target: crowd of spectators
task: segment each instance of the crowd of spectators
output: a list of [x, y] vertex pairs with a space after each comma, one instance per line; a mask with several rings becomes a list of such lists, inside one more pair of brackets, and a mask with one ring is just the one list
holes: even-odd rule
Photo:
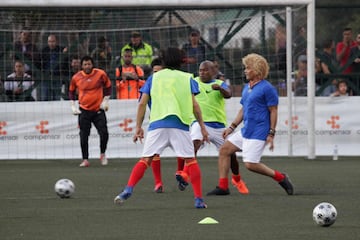
[[[360, 86], [360, 32], [357, 36], [355, 41], [353, 38], [353, 32], [351, 28], [347, 27], [343, 29], [342, 40], [336, 43], [333, 39], [325, 39], [320, 48], [316, 49], [315, 56], [315, 74], [316, 72], [315, 82], [316, 96], [344, 96], [359, 95]], [[307, 96], [307, 71], [309, 66], [307, 66], [306, 43], [304, 36], [305, 29], [299, 26], [298, 31], [299, 36], [296, 37], [294, 41], [294, 56], [296, 56], [295, 63], [294, 62], [295, 69], [293, 73], [292, 86], [293, 96]], [[341, 86], [346, 83], [346, 88], [347, 94], [337, 94], [339, 91], [339, 85]]]
[[[133, 92], [137, 92], [147, 78], [152, 72], [152, 61], [157, 57], [151, 44], [144, 41], [141, 32], [137, 31], [131, 32], [128, 43], [124, 44], [118, 54], [113, 51], [110, 42], [105, 35], [97, 37], [95, 43], [91, 43], [89, 34], [81, 33], [69, 38], [67, 46], [60, 45], [57, 34], [48, 34], [46, 47], [39, 49], [30, 29], [24, 28], [14, 43], [10, 58], [14, 72], [3, 73], [6, 77], [0, 80], [0, 101], [42, 101], [67, 100], [69, 82], [72, 76], [81, 69], [80, 59], [85, 56], [92, 56], [96, 67], [102, 69], [110, 75], [116, 86], [113, 93], [114, 98], [121, 99], [137, 98], [138, 94]], [[344, 28], [342, 41], [337, 43], [332, 39], [325, 40], [320, 48], [316, 50], [316, 62], [315, 66], [316, 78], [316, 96], [332, 96], [338, 89], [339, 82], [346, 82], [348, 95], [359, 95], [360, 53], [360, 32], [353, 40], [353, 32], [351, 28]], [[307, 96], [307, 68], [306, 43], [306, 30], [304, 26], [298, 26], [293, 45], [294, 66], [292, 92], [296, 96]], [[199, 62], [206, 60], [207, 50], [200, 33], [197, 29], [190, 29], [187, 43], [179, 46], [185, 53], [183, 69], [196, 75]], [[275, 43], [275, 50], [277, 57], [276, 67], [278, 71], [286, 71], [286, 42], [284, 28], [279, 25], [276, 30]], [[219, 68], [218, 78], [225, 78]], [[230, 86], [230, 79], [225, 80]], [[218, 67], [219, 62], [214, 61]], [[92, 50], [91, 44], [95, 44]]]

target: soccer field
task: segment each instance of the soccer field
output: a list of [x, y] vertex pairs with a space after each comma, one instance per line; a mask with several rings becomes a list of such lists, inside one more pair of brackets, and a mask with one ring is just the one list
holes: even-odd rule
[[[329, 158], [310, 160], [299, 158], [264, 158], [264, 163], [276, 169], [288, 173], [295, 187], [295, 195], [290, 196], [273, 180], [245, 170], [242, 164], [240, 166], [242, 175], [250, 191], [249, 195], [241, 195], [232, 187], [230, 196], [205, 196], [205, 201], [208, 205], [208, 209], [195, 209], [191, 187], [182, 192], [178, 190], [174, 176], [176, 165], [176, 159], [162, 159], [162, 168], [165, 193], [157, 194], [153, 192], [153, 183], [151, 169], [147, 171], [142, 181], [137, 185], [131, 198], [121, 206], [113, 205], [113, 199], [125, 185], [132, 167], [137, 160], [113, 159], [105, 168], [96, 160], [92, 160], [90, 168], [84, 169], [78, 168], [79, 160], [39, 161], [28, 160], [0, 161], [0, 240], [19, 239], [35, 240], [78, 239], [137, 239], [156, 240], [191, 239], [202, 240], [237, 239], [276, 240], [289, 239], [293, 240], [322, 239], [340, 239], [347, 240], [360, 238], [360, 209], [357, 204], [360, 198], [360, 180], [359, 175], [360, 159], [340, 157], [338, 161], [333, 161]], [[328, 228], [316, 226], [312, 219], [312, 209], [319, 203], [324, 201], [330, 202], [337, 208], [338, 218], [334, 225]], [[198, 158], [203, 174], [203, 189], [204, 195], [217, 185], [217, 158]], [[54, 193], [54, 183], [61, 178], [69, 178], [76, 184], [76, 191], [71, 199], [61, 199]], [[220, 223], [204, 225], [197, 223], [206, 217], [212, 217]]]

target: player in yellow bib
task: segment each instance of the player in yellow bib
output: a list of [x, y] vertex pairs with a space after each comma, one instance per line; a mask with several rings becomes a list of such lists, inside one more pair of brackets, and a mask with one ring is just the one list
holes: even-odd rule
[[[201, 109], [204, 122], [209, 135], [209, 140], [218, 149], [224, 144], [225, 140], [223, 136], [223, 133], [226, 128], [227, 122], [225, 104], [225, 99], [231, 98], [232, 95], [229, 87], [223, 80], [214, 79], [215, 74], [215, 67], [213, 62], [209, 61], [203, 61], [199, 67], [199, 77], [195, 78], [199, 85], [200, 93], [195, 97], [199, 104]], [[239, 165], [235, 152], [231, 157], [232, 183], [240, 193], [245, 194], [249, 193], [248, 189], [245, 183], [241, 178], [239, 171]], [[194, 144], [195, 154], [196, 155], [198, 150], [204, 146], [202, 139], [199, 122], [194, 121], [190, 129], [190, 134]], [[186, 165], [182, 171], [178, 171], [177, 174], [183, 174], [187, 172]], [[179, 184], [179, 189], [183, 191], [184, 187]]]
[[[195, 78], [195, 80], [199, 85], [200, 93], [195, 96], [201, 109], [206, 128], [209, 133], [209, 141], [215, 145], [218, 150], [224, 142], [223, 133], [227, 123], [225, 107], [225, 99], [230, 98], [232, 95], [229, 87], [223, 80], [214, 79], [215, 71], [214, 63], [210, 61], [203, 61], [199, 67], [199, 77]], [[241, 194], [248, 194], [249, 192], [239, 173], [239, 165], [235, 152], [231, 157], [232, 183], [238, 190]], [[178, 188], [183, 192], [188, 184], [186, 180], [188, 178], [187, 174], [188, 170], [183, 158], [177, 157], [178, 166], [176, 174], [176, 178], [178, 181]], [[163, 192], [163, 184], [161, 180], [161, 170], [160, 157], [156, 155], [152, 163], [152, 167], [155, 183], [154, 191], [158, 193]], [[196, 121], [194, 121], [190, 129], [191, 138], [192, 138], [196, 155], [198, 150], [204, 145], [202, 138], [200, 124]]]
[[193, 144], [190, 136], [189, 129], [193, 116], [195, 116], [200, 125], [203, 138], [204, 141], [208, 141], [208, 134], [202, 118], [200, 107], [195, 99], [195, 95], [199, 93], [198, 85], [189, 73], [178, 70], [180, 68], [184, 54], [180, 49], [174, 48], [169, 48], [162, 53], [164, 65], [164, 69], [150, 76], [141, 90], [142, 93], [137, 110], [136, 129], [134, 137], [134, 142], [141, 141], [144, 137], [144, 131], [142, 126], [148, 103], [151, 109], [150, 114], [150, 121], [147, 134], [144, 145], [142, 157], [135, 165], [131, 173], [125, 188], [113, 201], [117, 204], [121, 204], [131, 196], [134, 188], [144, 175], [145, 171], [151, 164], [154, 156], [161, 154], [166, 147], [170, 147], [175, 151], [176, 155], [185, 159], [185, 163], [188, 167], [189, 178], [193, 189], [195, 201], [195, 208], [206, 208], [202, 195], [201, 171], [196, 159]]

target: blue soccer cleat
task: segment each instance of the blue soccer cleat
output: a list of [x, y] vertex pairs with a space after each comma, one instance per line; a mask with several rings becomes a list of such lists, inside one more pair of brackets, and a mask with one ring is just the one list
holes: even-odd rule
[[207, 205], [205, 204], [203, 199], [201, 198], [195, 198], [195, 208], [201, 209], [203, 208], [207, 208]]
[[133, 187], [131, 187], [127, 186], [119, 195], [115, 197], [114, 202], [115, 204], [119, 204], [120, 205], [124, 203], [122, 202], [124, 202], [131, 196], [133, 191]]

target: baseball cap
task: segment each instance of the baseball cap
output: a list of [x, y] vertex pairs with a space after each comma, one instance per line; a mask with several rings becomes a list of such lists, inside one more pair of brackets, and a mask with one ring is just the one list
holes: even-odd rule
[[101, 42], [106, 42], [107, 41], [106, 37], [102, 36], [101, 35], [98, 39], [98, 42], [103, 43]]
[[298, 62], [307, 62], [307, 56], [305, 55], [300, 55], [298, 58]]
[[190, 32], [190, 35], [200, 35], [200, 31], [196, 29], [192, 29]]

